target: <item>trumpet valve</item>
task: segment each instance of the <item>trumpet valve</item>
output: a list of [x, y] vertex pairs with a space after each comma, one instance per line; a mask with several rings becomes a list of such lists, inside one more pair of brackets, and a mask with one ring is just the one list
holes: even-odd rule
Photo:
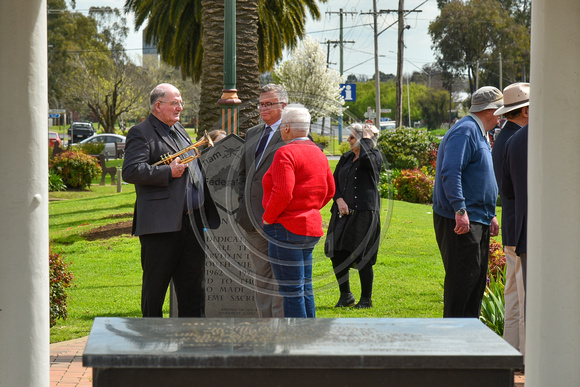
[[172, 160], [173, 159], [171, 154], [168, 153], [162, 156], [161, 157], [161, 162], [166, 165], [167, 165], [171, 164]]

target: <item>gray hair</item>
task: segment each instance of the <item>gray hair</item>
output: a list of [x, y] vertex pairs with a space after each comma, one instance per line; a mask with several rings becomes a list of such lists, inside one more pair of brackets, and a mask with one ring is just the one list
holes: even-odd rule
[[166, 97], [166, 93], [171, 89], [175, 92], [179, 94], [179, 90], [174, 86], [168, 83], [163, 83], [158, 85], [151, 91], [150, 96], [150, 110], [153, 110], [153, 107], [158, 100], [163, 99]]
[[311, 116], [307, 108], [300, 104], [291, 104], [286, 106], [282, 112], [281, 119], [281, 127], [286, 124], [290, 126], [291, 131], [302, 133], [306, 136], [308, 134], [310, 127]]
[[275, 92], [278, 97], [279, 101], [287, 104], [288, 102], [288, 94], [286, 90], [282, 85], [270, 83], [261, 87], [260, 92], [262, 94], [264, 93]]
[[376, 147], [378, 140], [378, 136], [380, 132], [373, 124], [367, 124], [353, 123], [350, 128], [351, 132], [352, 133], [356, 136], [357, 140], [357, 144], [360, 144], [360, 141], [363, 137], [363, 129], [368, 128], [370, 129], [373, 134], [373, 136], [371, 139], [373, 149], [375, 147]]

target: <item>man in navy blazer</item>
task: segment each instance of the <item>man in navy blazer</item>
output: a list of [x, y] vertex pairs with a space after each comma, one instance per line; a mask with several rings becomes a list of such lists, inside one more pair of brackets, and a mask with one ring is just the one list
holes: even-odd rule
[[494, 112], [496, 116], [503, 115], [507, 120], [496, 139], [493, 147], [492, 154], [494, 170], [501, 199], [502, 213], [502, 242], [506, 259], [506, 273], [504, 294], [505, 304], [504, 333], [503, 338], [515, 348], [523, 353], [525, 344], [524, 297], [525, 296], [521, 261], [516, 252], [516, 241], [515, 230], [516, 226], [515, 209], [515, 200], [506, 196], [503, 192], [502, 177], [505, 154], [508, 140], [524, 126], [528, 125], [529, 115], [529, 107], [530, 87], [529, 83], [515, 83], [506, 87], [503, 92], [504, 98], [504, 106]]
[[[525, 302], [527, 259], [527, 213], [528, 193], [527, 188], [528, 166], [528, 125], [516, 132], [507, 142], [505, 156], [502, 173], [502, 193], [508, 198], [514, 200], [515, 204], [515, 221], [514, 225], [515, 251], [520, 261], [521, 265], [523, 288], [523, 309], [523, 316], [525, 324]], [[519, 351], [525, 355], [525, 342], [520, 342]], [[525, 325], [523, 335], [525, 337]]]
[[238, 189], [239, 195], [239, 209], [237, 217], [237, 222], [246, 232], [249, 254], [254, 267], [255, 277], [255, 300], [259, 317], [284, 317], [283, 304], [283, 298], [279, 295], [277, 282], [272, 270], [268, 255], [268, 242], [262, 229], [262, 218], [264, 211], [262, 204], [263, 195], [262, 178], [271, 165], [276, 151], [285, 144], [281, 137], [279, 129], [282, 111], [288, 102], [288, 96], [286, 91], [281, 85], [269, 84], [261, 88], [259, 108], [261, 117], [264, 122], [247, 130], [240, 165]]
[[154, 165], [163, 155], [175, 153], [192, 143], [189, 136], [179, 121], [183, 103], [179, 90], [170, 84], [160, 84], [154, 88], [150, 95], [150, 114], [147, 119], [131, 128], [127, 135], [122, 175], [126, 182], [135, 184], [136, 198], [132, 233], [140, 238], [143, 275], [141, 305], [143, 317], [162, 317], [162, 308], [169, 283], [173, 278], [177, 299], [179, 317], [201, 317], [205, 315], [205, 248], [203, 228], [218, 228], [220, 220], [216, 207], [210, 195], [198, 160], [182, 165], [178, 156], [168, 165]]

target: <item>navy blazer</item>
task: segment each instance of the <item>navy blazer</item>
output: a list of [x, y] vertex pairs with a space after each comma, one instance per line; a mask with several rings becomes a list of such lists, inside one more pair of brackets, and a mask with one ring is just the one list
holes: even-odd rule
[[508, 141], [522, 126], [508, 120], [494, 142], [492, 153], [494, 171], [501, 199], [502, 213], [501, 221], [502, 237], [502, 242], [504, 246], [516, 246], [515, 227], [515, 201], [505, 196], [502, 191], [502, 170], [504, 161], [506, 145]]
[[506, 145], [505, 157], [502, 172], [502, 192], [507, 198], [515, 200], [515, 230], [516, 252], [518, 255], [526, 253], [527, 239], [527, 204], [528, 200], [527, 183], [528, 161], [527, 163], [528, 151], [528, 125], [521, 129], [509, 139]]
[[[172, 178], [170, 165], [153, 166], [163, 155], [175, 153], [179, 151], [161, 123], [156, 117], [150, 114], [147, 119], [131, 128], [127, 134], [122, 174], [124, 181], [135, 185], [136, 198], [133, 221], [132, 234], [138, 235], [179, 231], [182, 227], [186, 187], [188, 183], [188, 175], [187, 171], [180, 178]], [[220, 218], [207, 186], [204, 174], [204, 205], [201, 212], [205, 228], [217, 228], [220, 223]], [[174, 127], [185, 138], [191, 143], [189, 136], [181, 124], [177, 122]], [[199, 160], [195, 160], [198, 164], [203, 174], [203, 169]]]

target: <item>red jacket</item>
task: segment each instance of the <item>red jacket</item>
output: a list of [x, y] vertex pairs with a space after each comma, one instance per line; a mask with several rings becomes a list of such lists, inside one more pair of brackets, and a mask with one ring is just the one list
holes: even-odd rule
[[263, 220], [269, 224], [280, 223], [288, 230], [294, 234], [318, 237], [323, 236], [322, 221], [320, 209], [326, 205], [334, 195], [335, 191], [334, 179], [326, 157], [322, 152], [311, 140], [296, 140], [282, 147], [276, 152], [272, 165], [266, 173], [262, 182], [264, 191], [263, 202], [264, 211]]

